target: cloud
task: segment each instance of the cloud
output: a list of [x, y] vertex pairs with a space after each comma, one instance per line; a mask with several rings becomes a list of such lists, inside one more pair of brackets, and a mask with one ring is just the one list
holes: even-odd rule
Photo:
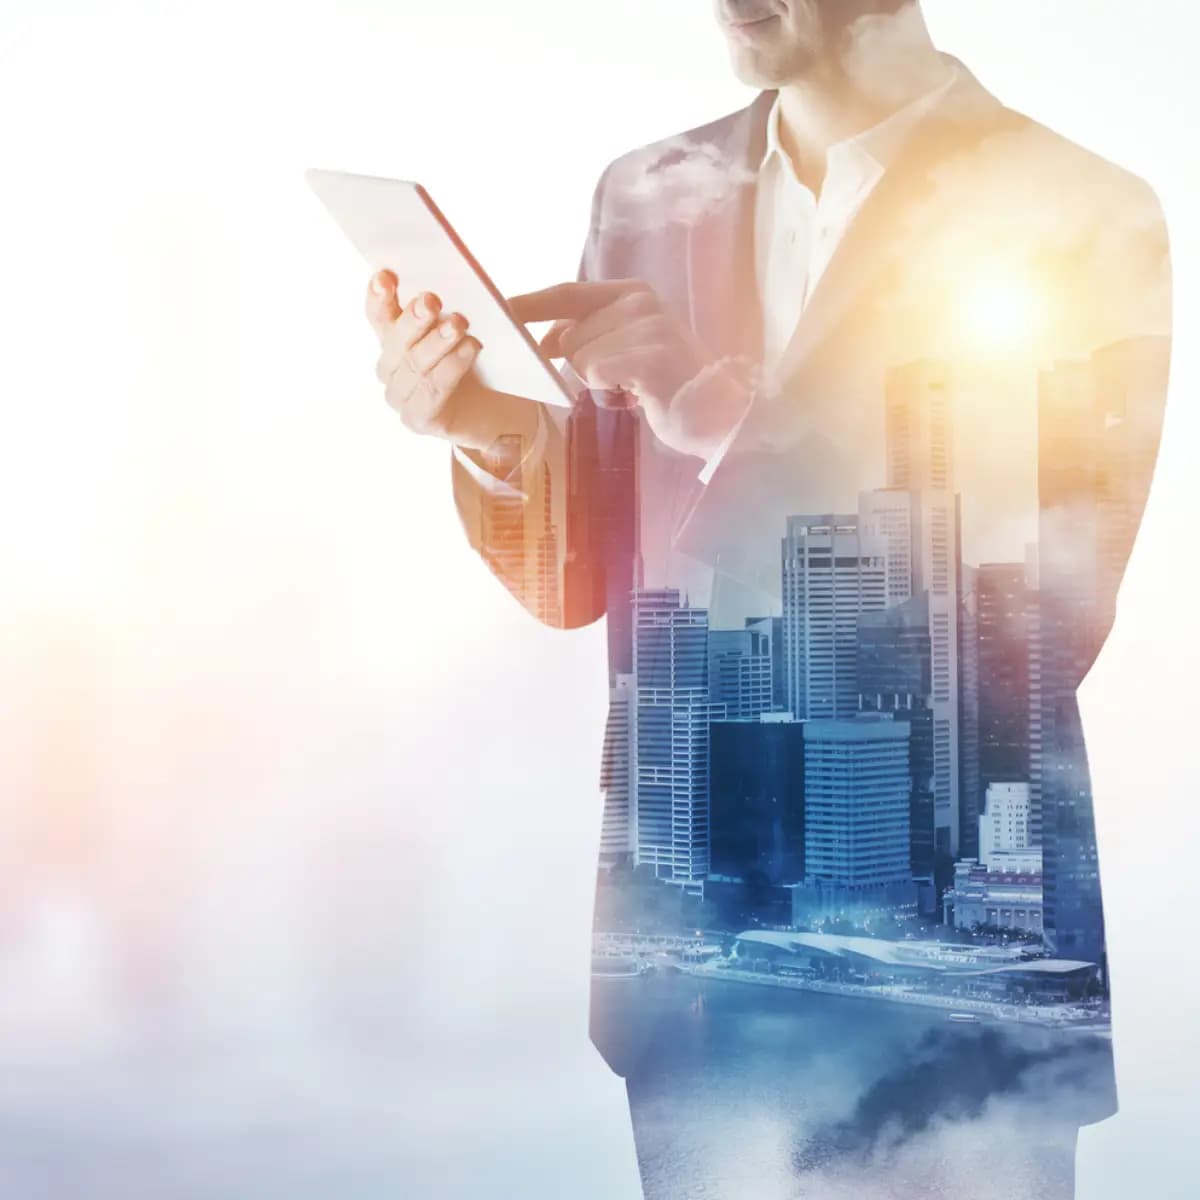
[[683, 135], [632, 152], [620, 160], [605, 186], [605, 208], [600, 215], [599, 233], [610, 234], [657, 232], [671, 225], [690, 227], [701, 222], [730, 200], [738, 189], [753, 183], [757, 173], [729, 156], [714, 144]]
[[[1077, 1126], [1107, 1112], [1113, 1095], [1103, 1044], [1093, 1039], [1064, 1040], [1038, 1045], [997, 1030], [964, 1031], [930, 1030], [912, 1055], [866, 1088], [846, 1115], [813, 1131], [793, 1153], [794, 1167], [807, 1184], [820, 1177], [819, 1194], [862, 1198], [959, 1193], [981, 1198], [1022, 1195], [1053, 1196], [1070, 1184]], [[1003, 1172], [980, 1171], [989, 1160], [1004, 1162]]]

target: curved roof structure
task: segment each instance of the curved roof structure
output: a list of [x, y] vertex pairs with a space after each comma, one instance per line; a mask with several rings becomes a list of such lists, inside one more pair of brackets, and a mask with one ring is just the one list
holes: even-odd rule
[[782, 932], [750, 930], [738, 935], [737, 942], [763, 945], [794, 954], [810, 953], [835, 958], [867, 960], [873, 963], [905, 969], [952, 974], [1017, 974], [1064, 975], [1095, 968], [1095, 964], [1079, 960], [1027, 958], [1019, 948], [995, 947], [952, 946], [929, 942], [899, 942], [862, 936], [801, 932]]

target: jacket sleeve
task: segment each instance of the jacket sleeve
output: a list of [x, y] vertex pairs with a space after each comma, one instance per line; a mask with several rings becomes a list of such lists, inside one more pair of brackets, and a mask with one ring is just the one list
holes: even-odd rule
[[[455, 446], [451, 456], [452, 488], [457, 510], [468, 542], [508, 591], [539, 621], [559, 629], [586, 626], [604, 615], [606, 608], [602, 479], [605, 470], [603, 429], [597, 430], [597, 409], [589, 392], [582, 389], [572, 410], [540, 406], [538, 434], [531, 440], [518, 434], [500, 436], [486, 452], [468, 454]], [[597, 278], [600, 255], [600, 221], [604, 176], [593, 196], [592, 219], [578, 274], [579, 279]]]

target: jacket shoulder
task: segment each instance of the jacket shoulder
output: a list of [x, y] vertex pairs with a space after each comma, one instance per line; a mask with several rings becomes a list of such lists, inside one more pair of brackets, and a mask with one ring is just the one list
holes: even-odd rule
[[1133, 172], [1068, 138], [1022, 113], [1007, 109], [1012, 118], [1005, 132], [997, 134], [996, 158], [1008, 160], [1016, 173], [1024, 174], [1029, 186], [1059, 198], [1068, 196], [1084, 210], [1092, 209], [1107, 214], [1122, 213], [1135, 216], [1139, 225], [1161, 220], [1161, 205], [1151, 184]]
[[745, 151], [771, 94], [763, 92], [754, 102], [740, 110], [666, 138], [660, 139], [625, 153], [609, 163], [601, 175], [593, 196], [592, 233], [634, 233], [644, 228], [658, 232], [675, 223], [690, 224], [741, 185], [754, 179]]

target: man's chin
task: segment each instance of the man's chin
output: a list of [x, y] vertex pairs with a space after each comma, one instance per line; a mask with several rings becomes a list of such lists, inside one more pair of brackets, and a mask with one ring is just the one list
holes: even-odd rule
[[759, 51], [753, 51], [738, 46], [731, 51], [732, 68], [737, 79], [745, 85], [760, 89], [776, 89], [801, 80], [810, 72], [815, 64], [815, 56], [804, 56], [793, 53], [787, 59]]

